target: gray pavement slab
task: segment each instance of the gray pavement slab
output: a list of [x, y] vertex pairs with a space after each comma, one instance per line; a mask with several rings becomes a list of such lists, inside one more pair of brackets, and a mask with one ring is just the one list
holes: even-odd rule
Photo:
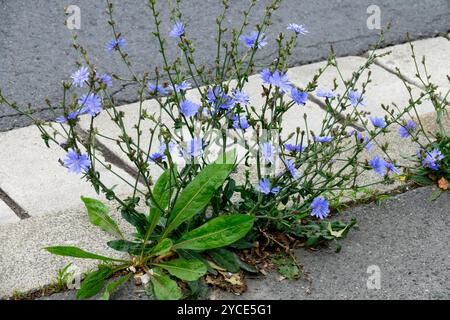
[[4, 224], [14, 222], [20, 221], [17, 215], [8, 207], [6, 203], [1, 200], [0, 201], [0, 224]]
[[[291, 66], [322, 60], [327, 57], [331, 43], [339, 56], [363, 54], [377, 40], [379, 31], [367, 28], [368, 6], [375, 5], [379, 6], [382, 28], [391, 22], [393, 28], [386, 35], [386, 45], [404, 42], [406, 32], [410, 32], [412, 39], [425, 38], [447, 33], [450, 29], [448, 18], [450, 14], [450, 3], [446, 0], [403, 1], [393, 0], [365, 0], [361, 1], [341, 0], [327, 1], [285, 0], [273, 18], [274, 24], [268, 34], [269, 45], [257, 56], [258, 65], [273, 60], [276, 51], [275, 38], [280, 31], [284, 31], [289, 22], [304, 24], [311, 31], [307, 36], [301, 37], [299, 47], [294, 53]], [[55, 118], [54, 114], [46, 108], [43, 99], [47, 96], [56, 105], [62, 95], [61, 80], [67, 79], [74, 70], [75, 53], [71, 48], [71, 39], [69, 31], [64, 25], [63, 6], [72, 5], [73, 1], [45, 0], [28, 1], [24, 0], [0, 2], [0, 54], [2, 61], [0, 68], [0, 85], [8, 98], [17, 100], [19, 104], [32, 103], [36, 117], [46, 119]], [[161, 65], [155, 41], [149, 36], [152, 30], [146, 1], [113, 1], [117, 4], [116, 14], [120, 29], [128, 43], [128, 52], [138, 73], [148, 71], [152, 74], [154, 68]], [[81, 0], [76, 3], [81, 8], [81, 30], [77, 31], [80, 41], [91, 53], [91, 58], [99, 67], [99, 72], [124, 72], [125, 68], [116, 57], [105, 54], [104, 44], [112, 37], [106, 23], [104, 1]], [[219, 0], [193, 0], [184, 2], [182, 9], [188, 25], [188, 34], [197, 46], [196, 56], [201, 64], [212, 64], [211, 54], [214, 50], [215, 19], [219, 11]], [[4, 106], [0, 106], [0, 131], [28, 125], [29, 121]], [[241, 15], [246, 2], [232, 2], [229, 14], [225, 21], [227, 27], [236, 26], [242, 19]], [[270, 1], [258, 1], [249, 21], [250, 25], [246, 31], [251, 31], [262, 15], [263, 9]], [[136, 95], [131, 87], [116, 94], [118, 104], [134, 102]], [[169, 32], [168, 8], [161, 2], [162, 31]], [[167, 45], [169, 58], [178, 56], [178, 47], [170, 41]], [[198, 2], [202, 7], [202, 15], [198, 14]]]

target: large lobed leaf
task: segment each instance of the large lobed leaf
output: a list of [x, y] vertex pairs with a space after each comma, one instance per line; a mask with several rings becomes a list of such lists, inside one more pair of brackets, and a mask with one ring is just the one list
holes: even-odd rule
[[100, 228], [104, 231], [116, 237], [123, 238], [122, 234], [118, 226], [114, 220], [109, 216], [109, 208], [100, 201], [99, 200], [83, 197], [81, 198], [85, 205], [87, 209], [90, 222], [94, 225], [98, 226]]

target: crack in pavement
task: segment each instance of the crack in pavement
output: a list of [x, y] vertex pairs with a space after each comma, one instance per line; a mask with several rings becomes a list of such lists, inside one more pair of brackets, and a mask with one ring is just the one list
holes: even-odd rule
[[2, 189], [0, 187], [0, 200], [2, 200], [21, 220], [25, 219], [30, 218], [30, 216], [26, 210], [24, 209], [13, 199]]

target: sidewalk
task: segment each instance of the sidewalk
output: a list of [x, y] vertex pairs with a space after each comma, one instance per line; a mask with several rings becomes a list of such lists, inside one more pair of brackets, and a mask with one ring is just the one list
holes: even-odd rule
[[[55, 257], [43, 251], [43, 247], [50, 245], [75, 245], [102, 254], [111, 254], [105, 244], [106, 236], [89, 225], [80, 196], [96, 197], [88, 183], [69, 173], [57, 163], [62, 156], [61, 152], [55, 148], [47, 149], [40, 139], [38, 130], [32, 126], [0, 134], [0, 150], [4, 150], [0, 164], [0, 256], [0, 296], [10, 296], [14, 290], [28, 291], [50, 283], [58, 270], [68, 264], [68, 259]], [[405, 49], [405, 44], [388, 48], [393, 54], [378, 61], [372, 68], [372, 82], [367, 89], [368, 111], [375, 115], [384, 115], [380, 105], [395, 103], [400, 106], [406, 105], [409, 97], [401, 82], [391, 71], [398, 66], [408, 75], [415, 96], [419, 95], [422, 89], [414, 80], [414, 72], [409, 64], [410, 52]], [[418, 58], [426, 54], [430, 73], [436, 77], [436, 82], [444, 92], [450, 87], [444, 76], [450, 69], [450, 41], [443, 37], [414, 42]], [[389, 207], [385, 219], [379, 219], [393, 228], [383, 228], [387, 243], [396, 243], [399, 254], [408, 247], [409, 256], [426, 257], [419, 247], [413, 246], [411, 240], [396, 230], [403, 217]], [[287, 126], [292, 129], [302, 124], [303, 113], [307, 113], [313, 131], [319, 128], [324, 112], [318, 104], [311, 101], [306, 106], [289, 115]], [[292, 82], [300, 86], [310, 80], [315, 72], [323, 63], [317, 63], [289, 69], [288, 75]], [[427, 232], [447, 238], [441, 240], [443, 244], [448, 243], [448, 229], [439, 229], [443, 225], [448, 224], [448, 215], [441, 214], [427, 228]], [[350, 77], [351, 73], [365, 61], [362, 57], [352, 56], [338, 59], [345, 77]], [[124, 175], [132, 179], [126, 161], [118, 151], [117, 146], [106, 141], [102, 141], [108, 149], [104, 154], [106, 161], [111, 161], [109, 154], [117, 156]], [[392, 134], [388, 138], [398, 151], [396, 158], [412, 153], [410, 147], [398, 139], [396, 130], [392, 130]], [[246, 89], [256, 104], [260, 98], [259, 75], [251, 76]], [[422, 120], [432, 128], [433, 113], [430, 103], [424, 103], [419, 110]], [[357, 266], [344, 261], [344, 257], [337, 254], [329, 258], [334, 268], [349, 268]], [[101, 114], [95, 125], [111, 137], [117, 134]], [[357, 242], [352, 243], [350, 236], [346, 243], [347, 261], [350, 256], [360, 258], [362, 252], [357, 250]], [[132, 105], [120, 107], [126, 113], [127, 127], [138, 114]], [[119, 183], [115, 177], [106, 177], [109, 185], [119, 184], [116, 192], [120, 195], [127, 195], [130, 190]], [[371, 251], [381, 259], [386, 246], [377, 239]], [[369, 223], [378, 221], [361, 214], [360, 219], [361, 230], [367, 230]], [[328, 86], [337, 75], [327, 71], [319, 84]], [[312, 259], [309, 263], [307, 254], [304, 263], [314, 268], [320, 267], [322, 262]], [[410, 226], [424, 227], [424, 221], [413, 216], [416, 221], [409, 219]], [[428, 259], [430, 270], [438, 270], [441, 261]], [[75, 261], [78, 266], [85, 269], [93, 266], [93, 262]], [[419, 199], [419, 195], [411, 200], [421, 204], [428, 204]], [[390, 278], [385, 286], [397, 286]], [[444, 248], [440, 251], [434, 246], [435, 252], [449, 252]], [[191, 90], [192, 100], [197, 93]], [[155, 102], [147, 101], [149, 107]], [[424, 248], [432, 245], [424, 243]], [[364, 237], [365, 231], [358, 236]]]

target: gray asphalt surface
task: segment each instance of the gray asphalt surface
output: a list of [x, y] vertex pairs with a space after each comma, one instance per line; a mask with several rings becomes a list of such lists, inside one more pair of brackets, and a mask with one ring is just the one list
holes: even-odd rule
[[[434, 188], [424, 187], [396, 196], [380, 205], [370, 204], [356, 207], [342, 213], [338, 218], [344, 220], [356, 217], [358, 221], [357, 225], [342, 242], [342, 252], [334, 253], [334, 244], [328, 248], [312, 251], [300, 249], [296, 251], [297, 258], [309, 275], [310, 282], [303, 277], [299, 281], [279, 280], [278, 273], [271, 273], [265, 277], [247, 277], [248, 291], [241, 296], [236, 296], [216, 289], [209, 295], [213, 299], [276, 300], [283, 299], [293, 300], [316, 299], [387, 299], [391, 300], [418, 299], [450, 299], [450, 254], [448, 246], [450, 239], [450, 193], [446, 192], [435, 201], [429, 201]], [[141, 289], [129, 282], [110, 297], [116, 300], [133, 300], [148, 299]], [[368, 273], [369, 266], [378, 267], [380, 278], [380, 287], [369, 289], [366, 282], [373, 274]], [[75, 299], [75, 291], [69, 291], [42, 298], [56, 300]]]
[[[77, 31], [81, 42], [88, 50], [92, 59], [102, 72], [118, 73], [126, 71], [119, 59], [106, 53], [104, 47], [106, 42], [112, 38], [106, 19], [104, 0], [0, 0], [0, 86], [8, 98], [17, 101], [21, 106], [31, 102], [36, 117], [51, 119], [55, 115], [48, 110], [44, 102], [46, 96], [57, 106], [62, 96], [61, 80], [67, 79], [74, 70], [76, 57], [71, 45], [70, 31], [64, 26], [64, 7], [73, 3], [81, 8], [81, 30]], [[331, 43], [339, 56], [362, 54], [377, 40], [379, 31], [368, 29], [366, 23], [368, 16], [367, 12], [368, 5], [378, 5], [381, 11], [381, 22], [382, 28], [391, 22], [393, 27], [386, 37], [386, 45], [404, 42], [406, 32], [410, 32], [413, 39], [431, 37], [450, 31], [450, 0], [423, 0], [419, 1], [401, 0], [284, 0], [273, 19], [274, 23], [268, 35], [269, 45], [262, 50], [257, 58], [258, 62], [267, 62], [274, 58], [276, 34], [285, 30], [287, 23], [294, 22], [305, 25], [311, 33], [302, 37], [298, 48], [294, 53], [291, 66], [322, 60], [327, 57]], [[155, 67], [161, 66], [161, 59], [157, 52], [157, 45], [151, 34], [153, 28], [150, 18], [150, 12], [145, 0], [116, 0], [116, 17], [120, 30], [128, 42], [127, 50], [133, 62], [136, 72], [153, 71]], [[215, 19], [220, 10], [219, 0], [185, 0], [183, 6], [184, 19], [188, 25], [188, 37], [192, 39], [197, 49], [196, 56], [200, 64], [210, 64], [214, 58]], [[0, 106], [0, 132], [27, 125], [29, 121], [4, 106]], [[248, 1], [231, 1], [231, 7], [226, 20], [226, 26], [237, 26], [242, 18], [241, 14]], [[263, 15], [263, 9], [270, 0], [260, 0], [253, 11], [247, 31], [252, 31]], [[137, 100], [134, 90], [117, 88], [116, 100], [121, 104]], [[164, 1], [160, 1], [162, 23], [162, 30], [169, 31], [171, 24], [168, 20], [168, 9]], [[167, 46], [171, 59], [180, 53], [175, 44], [169, 40]]]

